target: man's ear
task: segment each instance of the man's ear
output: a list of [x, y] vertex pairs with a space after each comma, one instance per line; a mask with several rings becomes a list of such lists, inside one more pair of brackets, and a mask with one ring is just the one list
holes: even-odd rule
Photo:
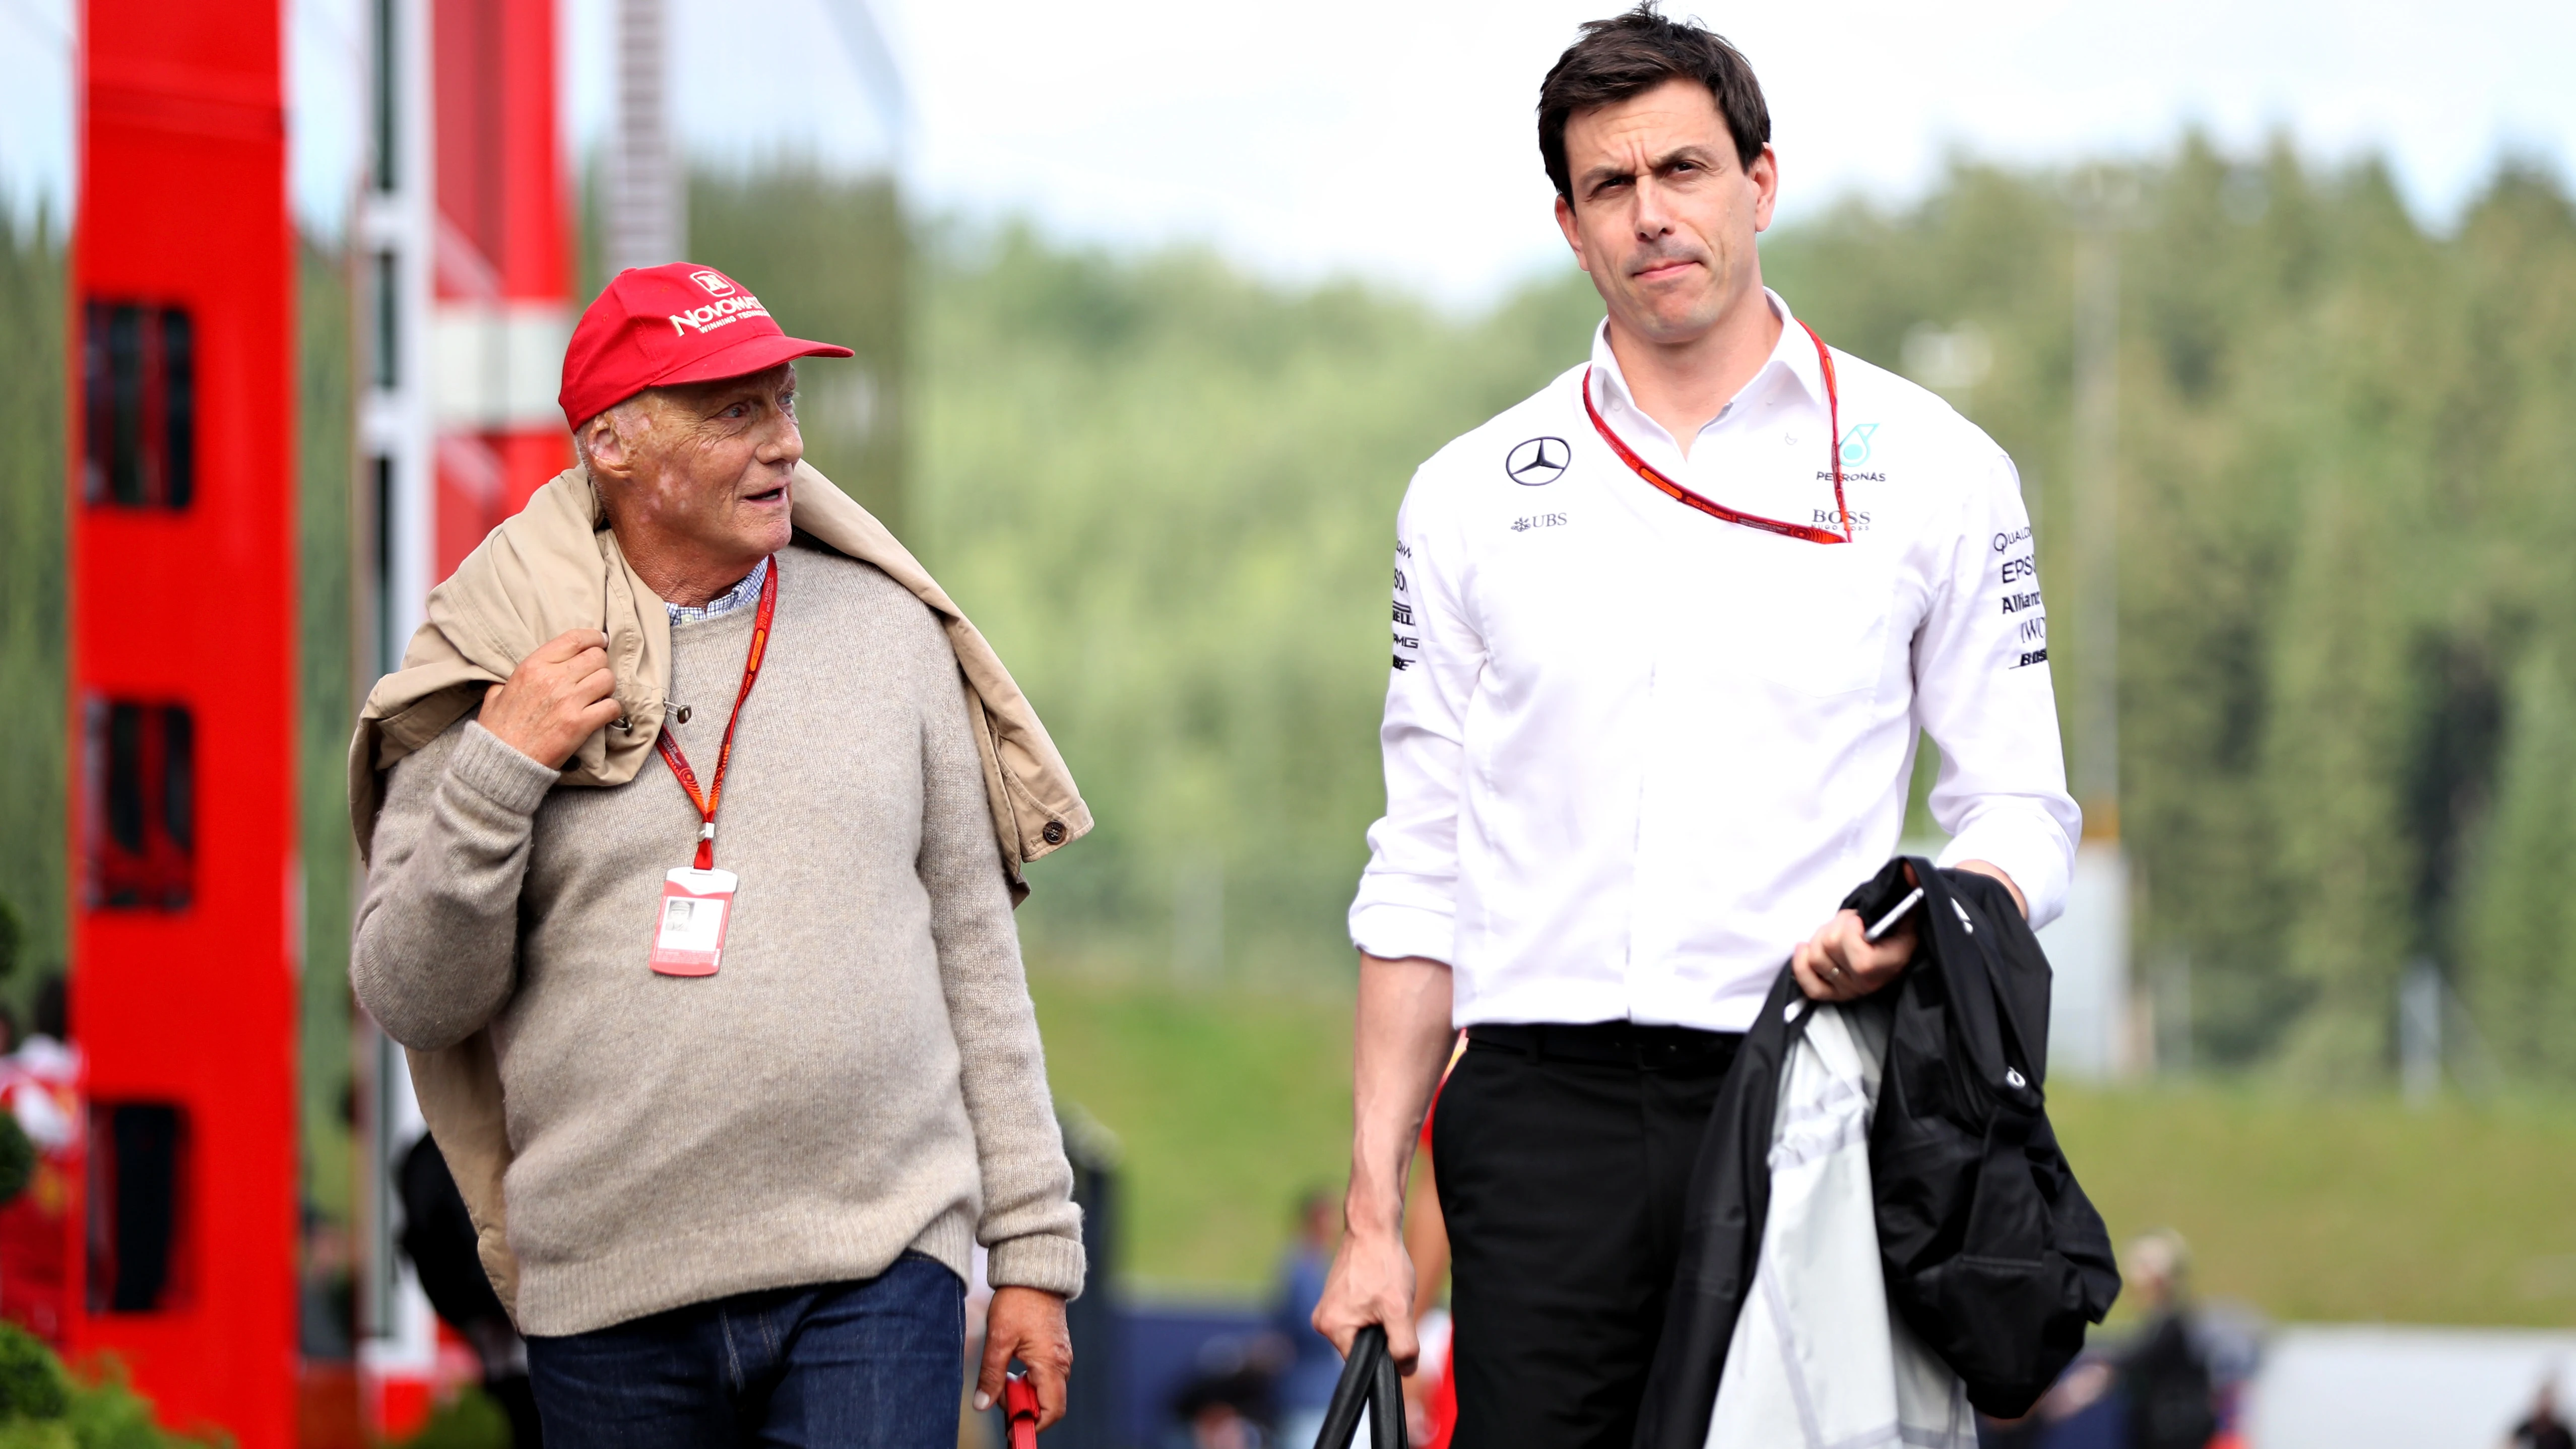
[[583, 424], [576, 434], [582, 451], [588, 459], [593, 477], [623, 483], [633, 474], [635, 462], [634, 451], [625, 432], [619, 425], [616, 407], [603, 411]]
[[1777, 154], [1773, 146], [1766, 142], [1751, 166], [1747, 168], [1748, 179], [1756, 190], [1754, 229], [1757, 233], [1768, 229], [1773, 219], [1778, 193], [1779, 175]]
[[1573, 252], [1579, 268], [1589, 274], [1589, 269], [1572, 204], [1560, 194], [1554, 202], [1554, 216], [1566, 241]]

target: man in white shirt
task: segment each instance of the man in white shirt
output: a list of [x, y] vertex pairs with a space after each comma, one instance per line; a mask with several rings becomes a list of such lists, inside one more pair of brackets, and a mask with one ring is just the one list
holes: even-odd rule
[[1456, 1027], [1471, 1041], [1442, 1093], [1432, 1146], [1453, 1255], [1458, 1444], [1625, 1445], [1660, 1331], [1692, 1160], [1738, 1041], [1785, 959], [1811, 998], [1852, 1000], [1890, 981], [1915, 947], [1910, 924], [1875, 945], [1839, 900], [1891, 854], [1902, 826], [1919, 728], [1942, 748], [1931, 812], [1954, 839], [1939, 863], [2003, 879], [2036, 925], [2061, 910], [2082, 821], [2066, 792], [2030, 531], [2010, 459], [1936, 396], [1822, 343], [1762, 284], [1755, 235], [1769, 225], [1779, 179], [1764, 99], [1747, 62], [1717, 35], [1640, 10], [1588, 26], [1543, 83], [1539, 131], [1562, 231], [1607, 307], [1590, 361], [1435, 455], [1415, 476], [1398, 519], [1391, 684], [1382, 734], [1389, 798], [1349, 920], [1361, 958], [1348, 1233], [1315, 1322], [1345, 1348], [1361, 1325], [1383, 1323], [1399, 1361], [1412, 1359], [1413, 1277], [1400, 1237], [1402, 1189], [1418, 1129]]

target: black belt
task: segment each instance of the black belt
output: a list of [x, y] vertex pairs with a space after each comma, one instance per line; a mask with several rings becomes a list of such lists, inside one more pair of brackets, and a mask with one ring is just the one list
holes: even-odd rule
[[1718, 1053], [1731, 1054], [1743, 1034], [1710, 1031], [1683, 1027], [1642, 1025], [1625, 1021], [1574, 1024], [1476, 1024], [1466, 1028], [1471, 1045], [1522, 1052], [1533, 1059], [1629, 1066], [1642, 1071], [1682, 1067]]

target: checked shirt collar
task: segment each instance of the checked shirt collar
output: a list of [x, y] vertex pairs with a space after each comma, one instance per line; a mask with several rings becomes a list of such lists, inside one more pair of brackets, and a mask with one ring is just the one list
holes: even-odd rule
[[702, 621], [719, 616], [757, 601], [770, 564], [770, 559], [764, 558], [753, 570], [728, 591], [702, 606], [683, 606], [664, 602], [670, 621], [675, 625]]

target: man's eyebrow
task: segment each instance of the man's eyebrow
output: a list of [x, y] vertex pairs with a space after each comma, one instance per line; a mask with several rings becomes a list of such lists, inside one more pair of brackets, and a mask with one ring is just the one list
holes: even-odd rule
[[[1682, 161], [1713, 165], [1714, 152], [1701, 143], [1689, 143], [1648, 160], [1644, 170], [1659, 173]], [[1607, 182], [1633, 179], [1637, 173], [1636, 169], [1613, 163], [1604, 163], [1585, 172], [1581, 180], [1587, 190]]]
[[1588, 190], [1608, 182], [1634, 179], [1635, 170], [1612, 163], [1606, 163], [1586, 170], [1581, 177], [1582, 186]]

